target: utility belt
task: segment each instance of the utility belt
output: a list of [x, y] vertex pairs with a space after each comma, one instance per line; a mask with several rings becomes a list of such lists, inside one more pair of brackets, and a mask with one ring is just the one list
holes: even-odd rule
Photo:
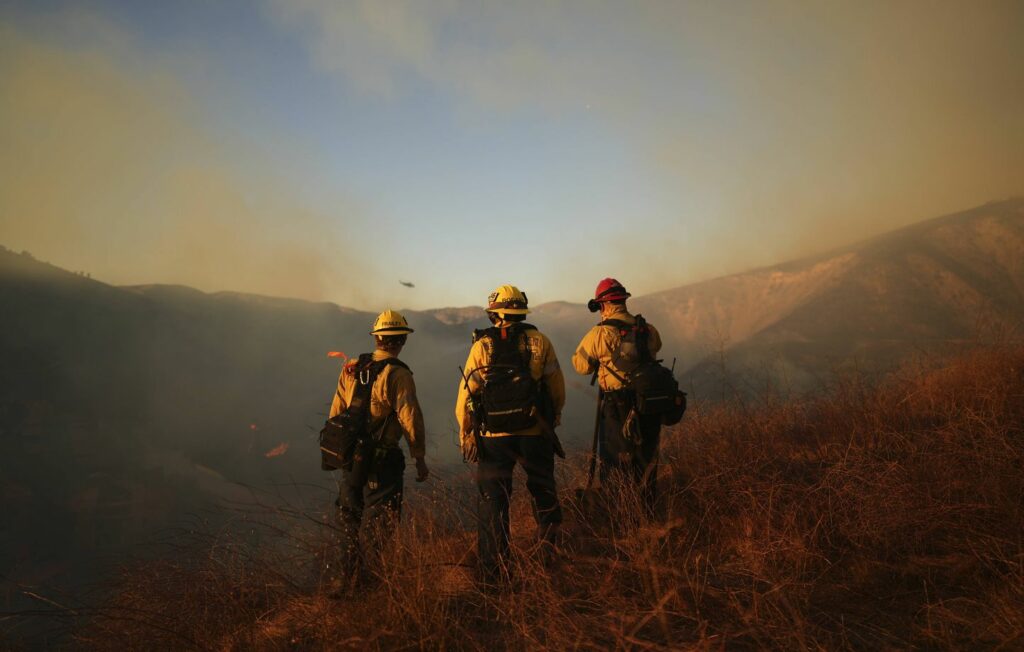
[[377, 472], [380, 466], [392, 451], [398, 449], [397, 443], [389, 444], [383, 441], [384, 431], [389, 424], [392, 414], [388, 414], [358, 439], [354, 447], [352, 462], [344, 476], [350, 486], [357, 488], [370, 484], [371, 490], [375, 488]]
[[371, 430], [378, 450], [389, 450], [399, 448], [400, 438], [397, 438], [393, 441], [386, 441], [385, 434], [394, 417], [394, 413], [389, 413], [376, 423]]
[[542, 437], [544, 433], [538, 428], [532, 427], [523, 430], [510, 432], [499, 433], [499, 431], [489, 431], [485, 429], [481, 429], [479, 432], [479, 436], [484, 439], [503, 439], [509, 437]]
[[602, 394], [606, 402], [615, 404], [621, 407], [633, 407], [636, 402], [636, 392], [630, 387], [623, 387], [613, 390], [602, 390]]

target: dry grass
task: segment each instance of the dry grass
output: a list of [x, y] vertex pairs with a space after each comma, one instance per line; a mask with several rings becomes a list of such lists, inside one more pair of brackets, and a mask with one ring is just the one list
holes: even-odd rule
[[95, 649], [539, 649], [1024, 649], [1024, 348], [998, 347], [968, 353], [942, 364], [909, 366], [876, 387], [850, 377], [819, 397], [693, 408], [678, 430], [664, 436], [659, 519], [654, 525], [638, 521], [628, 491], [610, 505], [574, 495], [586, 465], [582, 455], [563, 466], [562, 488], [567, 514], [562, 561], [552, 570], [541, 566], [531, 544], [532, 524], [524, 486], [516, 480], [514, 584], [505, 591], [481, 590], [470, 577], [475, 539], [472, 524], [473, 489], [466, 477], [435, 481], [432, 490], [410, 497], [394, 547], [377, 570], [376, 582], [356, 597], [331, 601], [314, 587], [318, 561], [330, 547], [330, 527], [300, 509], [274, 509], [259, 524], [215, 536], [194, 553], [189, 563], [151, 563], [126, 570], [113, 599], [75, 634], [77, 645]]

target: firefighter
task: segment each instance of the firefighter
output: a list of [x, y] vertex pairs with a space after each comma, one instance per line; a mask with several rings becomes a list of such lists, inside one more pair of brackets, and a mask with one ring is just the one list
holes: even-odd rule
[[562, 513], [558, 499], [554, 474], [554, 454], [563, 454], [553, 429], [559, 425], [565, 398], [564, 378], [551, 341], [535, 327], [523, 321], [529, 312], [527, 296], [513, 285], [502, 285], [489, 296], [486, 311], [493, 327], [474, 332], [474, 341], [467, 359], [455, 409], [464, 459], [478, 465], [477, 479], [479, 492], [478, 555], [483, 582], [491, 585], [507, 578], [510, 526], [509, 506], [514, 466], [517, 462], [522, 465], [533, 501], [538, 541], [545, 562], [552, 560]]
[[635, 393], [628, 383], [629, 373], [634, 368], [630, 361], [637, 358], [636, 351], [629, 352], [629, 346], [637, 347], [637, 339], [646, 344], [649, 357], [653, 358], [662, 345], [657, 329], [646, 323], [646, 331], [640, 339], [633, 336], [638, 320], [627, 310], [626, 301], [631, 295], [616, 279], [606, 278], [598, 284], [593, 299], [587, 303], [591, 312], [600, 312], [601, 321], [584, 336], [573, 356], [572, 362], [577, 373], [589, 376], [596, 372], [600, 393], [599, 429], [600, 475], [602, 487], [608, 488], [610, 479], [638, 489], [643, 506], [649, 515], [653, 515], [656, 492], [657, 464], [660, 439], [661, 417], [657, 415], [640, 415], [635, 410]]
[[373, 352], [348, 361], [343, 367], [330, 410], [331, 419], [352, 406], [360, 383], [369, 384], [369, 410], [365, 420], [367, 432], [378, 442], [367, 467], [360, 468], [354, 463], [351, 470], [341, 470], [336, 518], [339, 529], [341, 549], [340, 572], [332, 591], [339, 594], [355, 579], [356, 571], [366, 562], [359, 543], [360, 525], [365, 522], [377, 553], [399, 519], [403, 495], [405, 459], [398, 442], [404, 437], [415, 461], [417, 482], [424, 482], [430, 474], [425, 459], [425, 429], [412, 372], [397, 358], [412, 330], [401, 313], [387, 309], [376, 318], [372, 332], [376, 346]]

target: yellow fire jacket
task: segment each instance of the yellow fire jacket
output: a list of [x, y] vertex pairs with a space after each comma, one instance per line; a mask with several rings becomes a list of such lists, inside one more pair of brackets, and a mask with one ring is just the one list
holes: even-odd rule
[[[598, 384], [603, 391], [613, 391], [623, 388], [623, 383], [608, 371], [607, 366], [621, 377], [626, 377], [626, 372], [616, 365], [621, 338], [618, 329], [609, 325], [595, 325], [583, 338], [573, 356], [572, 360], [575, 371], [583, 375], [591, 375], [600, 363], [598, 374]], [[653, 325], [648, 323], [651, 332], [648, 342], [651, 355], [655, 356], [662, 346], [660, 335]], [[631, 324], [635, 324], [635, 318], [623, 307], [604, 319], [615, 319]]]
[[[404, 433], [411, 455], [415, 458], [422, 458], [425, 454], [425, 429], [423, 416], [418, 402], [414, 380], [411, 371], [397, 365], [388, 365], [379, 374], [371, 390], [369, 420], [371, 427], [376, 427], [386, 415], [390, 415], [385, 424], [380, 441], [385, 447], [397, 447]], [[356, 360], [352, 359], [343, 366], [329, 414], [331, 418], [342, 412], [353, 398], [357, 383]], [[396, 357], [388, 352], [377, 350], [373, 353], [373, 361]]]
[[[550, 340], [536, 329], [526, 329], [526, 345], [530, 351], [530, 360], [529, 364], [531, 375], [535, 380], [544, 380], [554, 408], [555, 420], [551, 427], [559, 425], [562, 411], [565, 401], [564, 377]], [[492, 353], [488, 337], [475, 342], [471, 348], [464, 369], [467, 374], [469, 387], [468, 392], [465, 382], [460, 381], [455, 413], [460, 429], [460, 439], [469, 436], [469, 393], [477, 394], [483, 386], [483, 370], [490, 362]], [[481, 436], [542, 435], [542, 428], [538, 424], [527, 429], [510, 433], [494, 432], [482, 432]], [[500, 321], [497, 326], [508, 326], [512, 323]]]

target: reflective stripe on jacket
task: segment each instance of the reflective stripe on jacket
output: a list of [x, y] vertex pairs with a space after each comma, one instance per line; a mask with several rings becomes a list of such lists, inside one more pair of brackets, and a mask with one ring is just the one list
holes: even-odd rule
[[[603, 391], [611, 391], [622, 389], [624, 385], [621, 381], [608, 371], [607, 366], [624, 379], [627, 373], [615, 365], [614, 359], [619, 350], [621, 338], [619, 331], [614, 325], [598, 325], [594, 326], [583, 338], [573, 356], [572, 361], [575, 371], [583, 375], [592, 375], [599, 362], [601, 366], [598, 372], [598, 384]], [[650, 333], [648, 344], [651, 355], [655, 357], [662, 344], [658, 331], [648, 322]], [[623, 307], [601, 320], [610, 319], [619, 320], [629, 324], [635, 324], [635, 318]]]
[[[412, 373], [399, 365], [387, 365], [379, 374], [371, 390], [369, 420], [371, 427], [378, 427], [385, 415], [392, 415], [388, 420], [381, 436], [382, 445], [396, 447], [404, 434], [413, 458], [425, 456], [425, 429], [423, 416], [418, 401]], [[354, 358], [343, 367], [328, 417], [333, 417], [342, 412], [353, 398], [357, 382], [356, 363]], [[373, 353], [373, 361], [396, 357], [388, 352], [377, 350]]]

